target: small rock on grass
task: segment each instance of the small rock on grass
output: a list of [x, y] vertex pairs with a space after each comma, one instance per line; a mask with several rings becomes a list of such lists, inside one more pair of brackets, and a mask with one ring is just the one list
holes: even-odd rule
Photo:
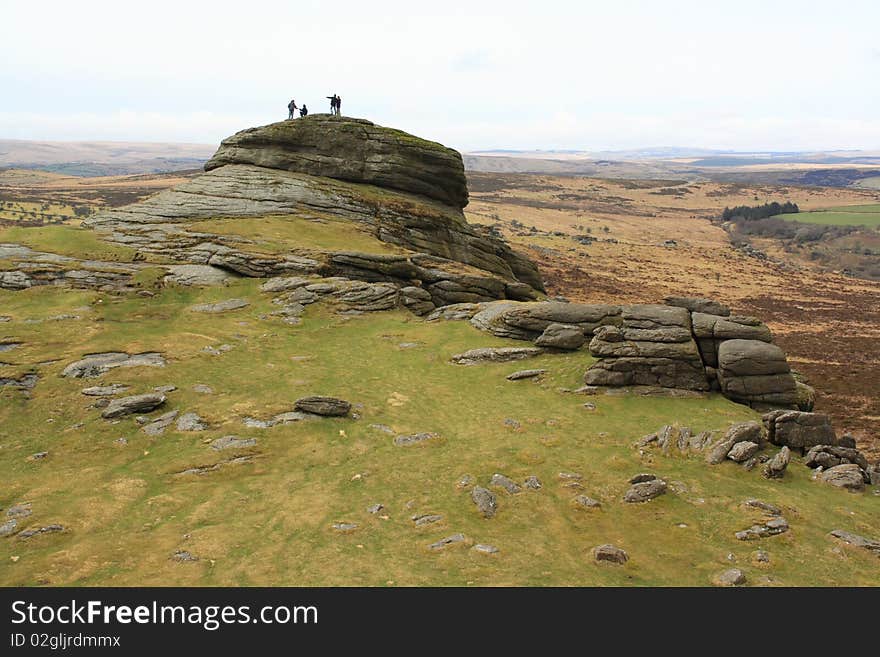
[[652, 480], [640, 482], [633, 485], [624, 495], [624, 501], [628, 503], [637, 503], [646, 502], [666, 493], [667, 491], [667, 486], [666, 482], [660, 479], [652, 479]]
[[525, 481], [524, 484], [525, 488], [532, 490], [538, 490], [542, 488], [542, 484], [538, 477], [534, 475], [530, 475]]
[[506, 378], [507, 380], [512, 381], [538, 377], [546, 373], [547, 369], [528, 369], [526, 370], [520, 370], [509, 374]]
[[246, 448], [256, 445], [256, 439], [250, 438], [241, 438], [237, 436], [230, 435], [216, 439], [210, 443], [211, 448], [218, 451], [228, 449]]
[[485, 544], [475, 544], [472, 549], [477, 552], [484, 554], [495, 554], [499, 552], [499, 550], [496, 546]]
[[396, 446], [407, 447], [430, 441], [437, 438], [438, 434], [431, 432], [425, 432], [409, 435], [399, 435], [395, 437], [393, 442]]
[[335, 531], [343, 533], [348, 533], [352, 532], [358, 528], [358, 525], [354, 523], [343, 522], [333, 523], [332, 527]]
[[626, 563], [629, 557], [626, 551], [612, 544], [604, 544], [593, 548], [592, 552], [594, 559], [598, 562], [604, 562], [621, 565]]
[[495, 495], [487, 489], [479, 486], [475, 486], [472, 491], [471, 496], [474, 503], [484, 518], [490, 518], [494, 517], [497, 511], [497, 503]]
[[464, 535], [460, 533], [456, 533], [429, 545], [429, 549], [434, 550], [440, 550], [456, 544], [462, 543], [466, 540]]
[[490, 485], [503, 488], [508, 494], [516, 494], [522, 491], [522, 487], [518, 484], [503, 474], [497, 473], [492, 476], [490, 481]]
[[585, 495], [577, 495], [572, 501], [576, 507], [585, 509], [600, 508], [602, 504], [596, 500]]
[[713, 583], [715, 586], [726, 587], [733, 587], [742, 585], [746, 583], [746, 576], [739, 568], [731, 568], [720, 573], [713, 578]]

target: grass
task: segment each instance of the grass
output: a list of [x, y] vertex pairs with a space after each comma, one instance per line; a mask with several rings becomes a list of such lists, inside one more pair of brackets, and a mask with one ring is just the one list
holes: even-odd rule
[[880, 204], [869, 204], [865, 205], [841, 206], [827, 209], [791, 214], [777, 215], [777, 218], [781, 218], [787, 221], [828, 225], [847, 226], [861, 226], [876, 227], [880, 226]]
[[[464, 322], [427, 324], [402, 311], [344, 318], [319, 305], [309, 307], [302, 324], [294, 327], [259, 317], [275, 307], [257, 290], [258, 280], [241, 280], [219, 289], [164, 288], [152, 298], [50, 288], [0, 293], [0, 308], [14, 320], [0, 325], [0, 338], [25, 344], [5, 354], [0, 377], [34, 368], [43, 376], [29, 400], [17, 391], [0, 389], [0, 507], [30, 500], [35, 512], [21, 527], [61, 523], [67, 531], [29, 539], [0, 538], [0, 585], [705, 585], [734, 558], [753, 584], [879, 585], [880, 563], [866, 551], [839, 547], [826, 533], [837, 527], [876, 537], [880, 532], [875, 495], [850, 494], [809, 481], [810, 470], [794, 462], [784, 480], [770, 482], [731, 463], [709, 468], [701, 459], [640, 454], [631, 443], [665, 423], [679, 421], [701, 431], [757, 416], [717, 395], [693, 399], [592, 396], [596, 411], [584, 409], [586, 398], [559, 390], [578, 386], [592, 358], [584, 351], [543, 356], [527, 362], [461, 367], [448, 364], [449, 355], [477, 346], [517, 344], [479, 332]], [[211, 423], [210, 431], [147, 437], [130, 417], [113, 424], [101, 419], [80, 388], [115, 382], [129, 384], [132, 394], [174, 383], [166, 408], [196, 411]], [[295, 398], [312, 394], [333, 394], [353, 401], [361, 419], [329, 419], [259, 430], [244, 427], [242, 416], [266, 417], [290, 409]], [[57, 376], [66, 364], [88, 352], [110, 350], [163, 351], [169, 360], [167, 367], [118, 369], [97, 379], [71, 380]], [[496, 471], [520, 481], [534, 473], [545, 483], [542, 490], [510, 497], [499, 491], [499, 513], [493, 520], [482, 519], [456, 481], [468, 473], [484, 486]], [[783, 506], [793, 531], [756, 543], [735, 541], [733, 533], [758, 519], [738, 505], [751, 496]], [[183, 468], [218, 463], [232, 455], [208, 449], [206, 442], [229, 433], [258, 440], [250, 463], [229, 465], [202, 476], [175, 476]], [[680, 489], [643, 506], [622, 504], [627, 479], [642, 470], [658, 473]], [[583, 472], [585, 493], [603, 502], [603, 509], [586, 513], [570, 506], [576, 492], [560, 487], [559, 471]], [[498, 555], [482, 556], [461, 545], [436, 554], [425, 546], [454, 532], [500, 548]], [[193, 318], [187, 306], [234, 297], [248, 298], [252, 305], [237, 312]], [[591, 561], [589, 548], [610, 541], [629, 551], [630, 561], [625, 567], [601, 567]], [[398, 433], [434, 431], [442, 438], [420, 447], [400, 448], [370, 424], [386, 424]], [[543, 381], [507, 382], [504, 375], [525, 367], [545, 367], [550, 371]], [[432, 511], [445, 517], [438, 525], [415, 529], [409, 516]], [[196, 563], [177, 563], [169, 557], [179, 548], [200, 556]], [[329, 527], [341, 521], [358, 523], [358, 530], [342, 536]], [[759, 546], [772, 555], [768, 567], [754, 564], [751, 557]], [[80, 315], [80, 320], [28, 322], [64, 313]], [[218, 357], [202, 348], [227, 343], [234, 347]], [[384, 503], [387, 519], [364, 511], [373, 503]], [[215, 394], [196, 394], [192, 385], [210, 384]], [[47, 449], [47, 459], [31, 462], [26, 456]]]
[[68, 204], [48, 203], [40, 203], [24, 201], [5, 201], [0, 197], [0, 220], [11, 221], [67, 221], [75, 218], [74, 208]]
[[382, 242], [351, 222], [328, 218], [320, 218], [315, 220], [289, 215], [277, 215], [264, 217], [224, 219], [209, 219], [208, 223], [198, 222], [191, 225], [192, 230], [197, 231], [207, 230], [213, 234], [244, 237], [255, 242], [254, 246], [255, 250], [271, 253], [289, 253], [293, 244], [300, 248], [326, 251], [338, 251], [349, 250], [376, 254], [399, 253], [399, 249]]
[[98, 260], [120, 262], [132, 262], [136, 253], [135, 249], [111, 244], [100, 239], [94, 231], [66, 225], [53, 225], [36, 227], [0, 227], [0, 243], [11, 243], [23, 245], [35, 250], [48, 252], [85, 260]]

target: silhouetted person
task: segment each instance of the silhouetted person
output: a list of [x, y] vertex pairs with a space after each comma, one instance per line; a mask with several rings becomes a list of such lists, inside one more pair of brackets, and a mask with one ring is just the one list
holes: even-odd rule
[[300, 118], [304, 117], [308, 115], [308, 111], [307, 107], [304, 103], [299, 111], [300, 113]]
[[298, 108], [295, 102], [296, 101], [292, 99], [289, 103], [288, 106], [289, 114], [288, 119], [293, 119], [295, 116], [295, 112]]
[[336, 115], [339, 116], [341, 115], [341, 97], [337, 96], [336, 97]]
[[326, 97], [332, 102], [330, 103], [331, 109], [331, 115], [338, 115], [338, 98], [336, 94], [332, 95], [334, 96]]

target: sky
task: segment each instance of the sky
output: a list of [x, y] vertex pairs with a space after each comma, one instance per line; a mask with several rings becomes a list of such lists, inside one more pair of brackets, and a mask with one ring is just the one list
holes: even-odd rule
[[286, 118], [290, 98], [314, 111], [328, 111], [330, 94], [341, 95], [343, 113], [402, 129], [465, 151], [489, 149], [567, 149], [592, 151], [666, 146], [751, 150], [880, 149], [880, 2], [855, 0], [626, 1], [408, 0], [308, 0], [188, 1], [0, 0], [0, 139], [157, 141], [213, 144], [241, 129]]

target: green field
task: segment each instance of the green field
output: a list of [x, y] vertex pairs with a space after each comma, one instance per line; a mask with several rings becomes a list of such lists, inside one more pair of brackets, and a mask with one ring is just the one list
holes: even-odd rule
[[820, 210], [790, 214], [775, 215], [776, 217], [789, 221], [805, 223], [844, 226], [861, 226], [876, 227], [880, 226], [880, 204], [841, 206]]
[[[30, 395], [0, 387], [0, 508], [31, 501], [34, 515], [24, 518], [20, 529], [60, 524], [65, 530], [23, 539], [0, 537], [0, 585], [705, 585], [734, 561], [753, 585], [880, 585], [880, 562], [874, 554], [836, 542], [827, 533], [837, 528], [880, 537], [877, 495], [852, 494], [815, 482], [796, 456], [783, 480], [769, 481], [730, 462], [710, 468], [700, 455], [688, 458], [634, 449], [635, 440], [667, 423], [679, 422], [697, 430], [720, 428], [758, 415], [717, 395], [681, 399], [572, 394], [592, 360], [587, 351], [543, 355], [530, 361], [461, 367], [448, 363], [450, 355], [479, 346], [523, 345], [479, 332], [466, 322], [427, 323], [402, 310], [343, 318], [323, 303], [309, 306], [302, 324], [293, 327], [265, 315], [275, 308], [256, 280], [240, 280], [223, 289], [164, 288], [152, 299], [49, 287], [0, 293], [0, 309], [13, 319], [0, 325], [0, 339], [23, 344], [3, 354], [0, 378], [35, 371], [42, 377]], [[132, 417], [105, 421], [81, 388], [108, 383], [128, 384], [132, 395], [173, 383], [165, 410], [196, 411], [211, 425], [204, 433], [178, 432], [173, 424], [162, 436], [146, 436]], [[336, 395], [354, 402], [360, 418], [322, 419], [263, 429], [245, 427], [244, 416], [264, 418], [289, 409], [296, 398], [314, 394]], [[159, 350], [169, 360], [166, 367], [119, 368], [93, 380], [60, 378], [63, 366], [89, 352]], [[544, 487], [510, 496], [498, 489], [498, 516], [484, 520], [458, 482], [467, 473], [484, 487], [496, 471], [519, 481], [536, 474]], [[781, 506], [792, 531], [760, 541], [738, 541], [733, 534], [761, 519], [740, 504], [752, 496]], [[644, 505], [622, 503], [629, 477], [649, 471], [670, 481], [671, 492]], [[251, 306], [224, 315], [194, 315], [189, 305], [235, 297], [249, 299]], [[626, 566], [601, 566], [590, 557], [591, 547], [614, 542], [630, 554]], [[256, 438], [255, 447], [216, 452], [207, 443], [227, 434]], [[394, 433], [436, 432], [440, 439], [407, 449], [393, 445]], [[506, 374], [535, 366], [549, 370], [544, 380], [506, 381]], [[461, 531], [464, 543], [436, 552], [427, 545]], [[582, 510], [571, 502], [580, 493], [601, 501], [602, 509]], [[583, 491], [566, 488], [559, 472], [581, 472]], [[442, 514], [440, 522], [417, 528], [413, 515]], [[470, 549], [475, 542], [495, 545], [500, 552], [489, 556]], [[191, 467], [215, 465], [219, 468], [201, 475], [177, 474]], [[182, 549], [199, 558], [181, 563], [171, 556]], [[332, 529], [340, 521], [359, 525], [347, 534]], [[215, 356], [203, 349], [224, 344], [232, 348]], [[754, 560], [759, 547], [770, 554], [769, 564]], [[196, 383], [211, 386], [213, 395], [193, 391]], [[377, 515], [365, 510], [378, 502], [386, 507]], [[28, 456], [44, 450], [49, 456], [35, 461]], [[248, 462], [229, 462], [235, 456], [252, 456]]]

